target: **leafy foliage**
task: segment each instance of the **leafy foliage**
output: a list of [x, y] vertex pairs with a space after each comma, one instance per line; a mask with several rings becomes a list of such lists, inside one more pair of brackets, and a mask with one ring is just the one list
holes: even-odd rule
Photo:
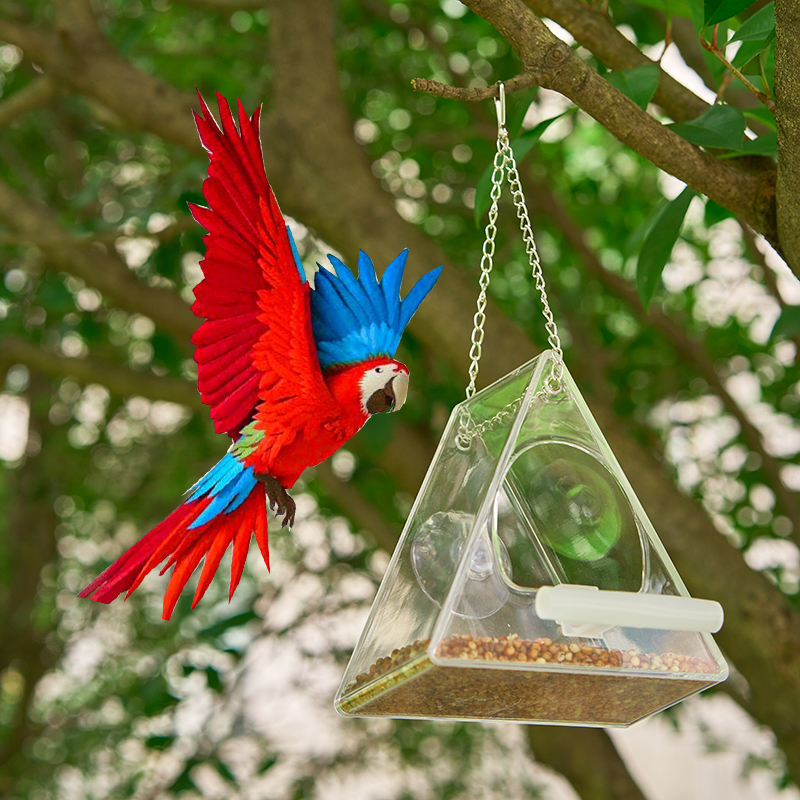
[[[147, 392], [150, 379], [191, 387], [195, 371], [189, 343], [141, 312], [122, 310], [86, 281], [54, 263], [45, 242], [33, 247], [9, 230], [1, 233], [0, 334], [1, 416], [13, 405], [32, 420], [27, 455], [18, 449], [0, 470], [0, 617], [7, 658], [0, 676], [0, 721], [6, 727], [3, 793], [22, 798], [257, 795], [311, 797], [319, 786], [350, 786], [381, 762], [397, 784], [396, 796], [533, 796], [542, 777], [531, 764], [522, 731], [463, 724], [338, 722], [330, 707], [334, 690], [386, 562], [377, 531], [364, 529], [349, 490], [371, 506], [390, 535], [397, 534], [413, 498], [415, 473], [387, 457], [400, 426], [432, 447], [465, 383], [421, 334], [408, 336], [399, 355], [413, 373], [410, 399], [398, 419], [375, 419], [331, 469], [308, 473], [300, 492], [301, 520], [293, 536], [274, 534], [271, 576], [253, 558], [230, 606], [221, 575], [196, 612], [181, 605], [169, 625], [159, 621], [163, 581], [152, 575], [129, 601], [102, 608], [74, 598], [79, 588], [172, 509], [183, 493], [225, 450], [204, 413]], [[678, 486], [703, 504], [711, 521], [795, 604], [799, 595], [792, 522], [778, 492], [777, 473], [796, 488], [798, 456], [797, 292], [789, 277], [754, 249], [728, 210], [710, 201], [692, 204], [689, 188], [669, 203], [663, 174], [561, 98], [531, 89], [509, 97], [509, 130], [570, 369], [594, 397], [608, 398], [634, 437], [660, 451]], [[519, 62], [493, 28], [455, 3], [344, 1], [336, 5], [336, 65], [344, 108], [365, 158], [402, 216], [427, 234], [477, 284], [482, 234], [475, 231], [489, 205], [495, 124], [492, 103], [470, 104], [412, 92], [408, 81], [417, 75], [461, 86], [483, 86], [517, 73]], [[191, 299], [203, 242], [185, 204], [198, 200], [206, 161], [133, 126], [78, 93], [60, 92], [5, 127], [0, 179], [31, 202], [46, 204], [66, 231], [102, 252], [119, 252], [139, 282]], [[272, 100], [273, 73], [267, 45], [271, 16], [249, 3], [232, 11], [206, 4], [103, 0], [93, 5], [115, 51], [182, 90], [240, 96], [248, 110]], [[720, 28], [720, 41], [742, 42], [733, 64], [769, 87], [774, 69], [774, 11], [771, 4], [744, 18], [750, 2], [611, 1], [611, 16], [641, 47], [664, 44], [664, 21], [653, 9]], [[774, 116], [744, 103], [738, 78], [707, 113], [671, 129], [697, 146], [774, 157], [777, 146]], [[497, 258], [489, 294], [498, 307], [541, 347], [548, 345], [508, 192], [501, 195]], [[653, 64], [609, 73], [594, 55], [582, 56], [642, 109], [652, 101], [659, 75]], [[13, 100], [42, 77], [31, 59], [8, 44], [0, 47], [3, 99]], [[47, 356], [73, 358], [93, 368], [87, 378], [2, 358], [2, 347], [16, 337]], [[50, 0], [22, 4], [35, 26], [51, 27], [54, 13]], [[309, 229], [297, 240], [307, 263], [322, 246]], [[127, 390], [106, 387], [112, 368], [127, 376]], [[714, 58], [709, 81], [723, 90], [724, 69]], [[757, 420], [757, 441], [748, 438], [741, 421]], [[314, 119], [320, 137], [328, 135], [327, 119]]]

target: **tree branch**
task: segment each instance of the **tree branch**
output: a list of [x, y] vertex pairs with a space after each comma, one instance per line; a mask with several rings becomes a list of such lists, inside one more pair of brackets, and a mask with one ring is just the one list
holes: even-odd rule
[[59, 224], [55, 213], [43, 206], [36, 205], [0, 181], [0, 218], [4, 220], [22, 236], [27, 236], [30, 243], [40, 246], [51, 264], [78, 277], [97, 289], [119, 308], [135, 313], [146, 314], [160, 327], [173, 333], [185, 346], [198, 324], [188, 305], [172, 290], [145, 285], [135, 277], [115, 251], [74, 240]]
[[534, 185], [526, 193], [536, 207], [556, 224], [581, 258], [585, 269], [625, 302], [641, 324], [653, 326], [660, 331], [681, 357], [691, 364], [713, 392], [721, 399], [726, 410], [740, 425], [742, 439], [752, 451], [759, 455], [764, 472], [784, 514], [793, 522], [793, 539], [800, 545], [800, 507], [797, 494], [786, 486], [781, 477], [781, 463], [766, 451], [761, 433], [727, 389], [703, 343], [687, 336], [681, 328], [659, 308], [653, 307], [646, 312], [636, 291], [629, 281], [604, 269], [596, 254], [588, 244], [582, 230], [570, 217], [549, 186], [525, 179]]
[[[272, 109], [264, 125], [265, 156], [269, 173], [284, 208], [317, 231], [322, 238], [343, 253], [354, 252], [360, 247], [379, 259], [390, 259], [407, 246], [413, 255], [408, 264], [408, 279], [416, 280], [432, 265], [445, 260], [440, 250], [413, 225], [402, 221], [371, 171], [369, 163], [352, 137], [352, 123], [341, 103], [335, 65], [330, 7], [322, 0], [305, 0], [290, 7], [277, 1], [271, 5], [270, 54], [273, 70]], [[596, 418], [651, 516], [690, 591], [722, 602], [729, 623], [716, 638], [752, 685], [752, 699], [747, 708], [764, 724], [771, 726], [788, 756], [793, 774], [800, 778], [800, 737], [793, 708], [800, 705], [800, 615], [765, 577], [750, 570], [739, 552], [714, 530], [706, 514], [667, 479], [653, 455], [631, 439], [627, 425], [616, 418], [609, 407], [589, 399]], [[410, 324], [426, 346], [467, 375], [468, 349], [477, 286], [459, 270], [447, 265], [437, 285], [435, 301], [422, 305]], [[537, 353], [529, 340], [505, 317], [489, 305], [482, 375], [487, 383], [509, 372]], [[316, 120], [326, 119], [326, 136], [320, 137]], [[417, 463], [420, 481], [428, 462]]]
[[775, 94], [779, 157], [778, 161], [776, 194], [777, 210], [777, 230], [787, 263], [796, 275], [800, 276], [800, 6], [793, 0], [775, 0], [776, 29], [775, 50]]
[[709, 108], [708, 104], [665, 72], [660, 65], [643, 54], [636, 45], [622, 35], [606, 14], [599, 10], [583, 4], [580, 0], [523, 0], [538, 15], [551, 19], [569, 32], [578, 43], [590, 51], [610, 70], [623, 70], [645, 64], [657, 66], [660, 71], [659, 84], [653, 99], [675, 122], [697, 118]]
[[84, 358], [63, 357], [47, 352], [14, 335], [5, 335], [0, 342], [0, 371], [17, 363], [26, 364], [32, 371], [55, 377], [72, 377], [82, 384], [96, 383], [107, 387], [111, 393], [122, 397], [139, 396], [154, 400], [162, 400], [181, 404], [197, 412], [207, 411], [193, 383], [170, 377], [162, 377], [146, 372], [135, 372], [107, 361], [91, 356]]
[[[445, 84], [429, 79], [414, 78], [411, 82], [412, 88], [416, 91], [423, 92], [449, 99], [457, 99], [469, 101], [478, 101], [500, 96], [497, 84], [485, 87], [458, 87]], [[523, 73], [503, 83], [507, 94], [526, 89], [539, 84], [533, 75]]]
[[[0, 792], [4, 795], [13, 794], [15, 756], [28, 746], [36, 728], [28, 713], [37, 683], [56, 657], [47, 645], [47, 636], [55, 622], [54, 614], [36, 615], [36, 611], [42, 601], [39, 594], [42, 570], [57, 559], [55, 531], [58, 521], [53, 508], [55, 499], [60, 495], [58, 471], [45, 451], [27, 458], [19, 470], [13, 470], [9, 476], [11, 484], [9, 495], [11, 499], [3, 543], [5, 557], [11, 565], [7, 582], [0, 592], [0, 673], [11, 664], [18, 670], [24, 682], [24, 688], [0, 743]], [[46, 415], [46, 403], [38, 402], [48, 396], [51, 388], [44, 379], [33, 377], [29, 391], [31, 411], [30, 430], [44, 441], [55, 432]]]
[[133, 127], [153, 132], [165, 140], [179, 145], [196, 154], [203, 153], [190, 113], [194, 103], [193, 98], [153, 75], [137, 69], [115, 51], [103, 36], [90, 37], [65, 30], [59, 35], [7, 17], [0, 17], [0, 39], [19, 46], [29, 58], [41, 66], [51, 79], [100, 102]]
[[28, 85], [0, 102], [0, 128], [8, 125], [12, 122], [35, 108], [45, 105], [58, 94], [57, 85], [48, 76], [40, 76], [31, 81]]
[[660, 168], [729, 209], [778, 246], [774, 207], [775, 168], [770, 159], [741, 159], [722, 161], [692, 145], [650, 116], [591, 69], [563, 42], [552, 34], [521, 0], [465, 0], [465, 5], [488, 21], [506, 38], [522, 61], [526, 72], [534, 75], [541, 86], [561, 93], [589, 114], [622, 142]]
[[569, 776], [573, 787], [582, 800], [646, 800], [644, 795], [628, 771], [607, 732], [596, 728], [586, 728], [531, 725], [527, 727], [529, 743], [537, 760], [550, 766], [562, 774]]

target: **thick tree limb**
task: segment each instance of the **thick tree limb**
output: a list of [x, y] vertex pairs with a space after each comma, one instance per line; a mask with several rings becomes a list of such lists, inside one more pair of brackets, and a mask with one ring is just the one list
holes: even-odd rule
[[777, 176], [777, 230], [787, 263], [796, 275], [800, 276], [800, 6], [793, 0], [775, 0], [776, 28], [775, 53], [775, 94], [779, 152]]
[[47, 255], [49, 262], [58, 269], [62, 269], [78, 277], [97, 289], [119, 308], [135, 313], [147, 314], [158, 326], [174, 333], [182, 341], [186, 342], [199, 324], [187, 304], [172, 290], [147, 286], [136, 278], [115, 251], [89, 244], [77, 242], [61, 228], [54, 213], [47, 208], [33, 203], [0, 181], [0, 217], [20, 235], [27, 236], [30, 243], [38, 245]]
[[202, 149], [191, 118], [192, 98], [156, 76], [136, 69], [113, 49], [104, 37], [81, 34], [65, 29], [56, 34], [13, 19], [0, 17], [0, 39], [19, 46], [29, 58], [41, 66], [50, 78], [96, 100], [118, 114], [120, 118], [136, 128], [152, 131], [167, 141], [178, 144], [191, 152], [201, 153]]
[[644, 796], [625, 766], [607, 732], [601, 729], [551, 726], [545, 727], [532, 725], [527, 728], [529, 741], [536, 759], [552, 767], [562, 774], [570, 776], [573, 787], [582, 800], [646, 800]]
[[656, 306], [645, 312], [638, 294], [630, 282], [604, 269], [597, 255], [587, 243], [584, 233], [569, 215], [550, 187], [537, 181], [526, 193], [536, 207], [556, 224], [581, 258], [585, 269], [625, 302], [642, 325], [654, 327], [660, 331], [682, 359], [691, 364], [713, 392], [721, 399], [726, 410], [740, 425], [742, 438], [749, 448], [761, 458], [763, 471], [769, 479], [769, 486], [775, 493], [782, 512], [791, 520], [793, 525], [793, 538], [800, 545], [800, 507], [797, 494], [786, 487], [780, 475], [782, 464], [766, 450], [761, 433], [727, 389], [702, 341], [690, 338], [673, 320]]
[[[9, 571], [8, 582], [0, 594], [0, 673], [10, 665], [19, 672], [24, 685], [11, 719], [7, 721], [0, 743], [0, 792], [5, 796], [12, 794], [16, 777], [15, 756], [29, 746], [37, 728], [28, 713], [37, 683], [55, 659], [55, 655], [45, 643], [55, 619], [51, 622], [51, 615], [37, 617], [35, 613], [40, 602], [39, 592], [42, 570], [57, 559], [55, 529], [59, 521], [53, 509], [55, 500], [59, 495], [58, 471], [51, 455], [44, 450], [37, 455], [28, 457], [20, 469], [11, 473], [9, 496], [11, 500], [4, 537], [4, 555], [13, 566]], [[30, 429], [44, 441], [54, 432], [45, 412], [46, 405], [37, 401], [49, 395], [50, 387], [45, 379], [34, 376], [28, 391], [31, 402]]]
[[199, 412], [207, 410], [193, 384], [176, 378], [160, 377], [148, 372], [135, 372], [104, 360], [91, 356], [84, 358], [63, 357], [43, 350], [16, 336], [4, 336], [0, 342], [0, 369], [21, 363], [29, 367], [32, 371], [55, 377], [72, 377], [82, 384], [97, 383], [107, 387], [112, 393], [122, 397], [139, 396], [154, 400], [163, 400], [181, 404]]
[[769, 159], [736, 159], [736, 163], [719, 160], [676, 135], [619, 92], [579, 58], [566, 44], [552, 34], [540, 19], [520, 0], [465, 0], [465, 5], [488, 21], [507, 39], [523, 63], [525, 71], [534, 75], [541, 86], [561, 93], [589, 114], [621, 141], [662, 169], [729, 209], [761, 233], [775, 246], [779, 247], [774, 204], [775, 168]]
[[577, 0], [523, 0], [537, 14], [551, 19], [569, 32], [577, 42], [594, 54], [610, 70], [623, 70], [645, 64], [657, 65], [660, 70], [659, 84], [653, 99], [675, 122], [698, 117], [708, 109], [708, 104], [665, 72], [657, 63], [643, 54], [637, 46], [623, 36], [606, 14]]
[[58, 92], [56, 83], [46, 76], [42, 76], [33, 80], [24, 88], [0, 102], [0, 128], [4, 127], [33, 109], [48, 103]]
[[[275, 77], [272, 94], [273, 107], [265, 124], [265, 153], [269, 174], [284, 208], [316, 229], [322, 238], [347, 255], [361, 247], [381, 261], [390, 259], [405, 246], [413, 253], [407, 268], [411, 281], [444, 258], [439, 250], [413, 225], [403, 222], [394, 210], [391, 198], [381, 189], [352, 136], [352, 123], [341, 106], [333, 52], [330, 10], [324, 0], [307, 0], [291, 9], [278, 2], [271, 5], [270, 53]], [[625, 424], [614, 417], [610, 408], [589, 399], [593, 411], [649, 513], [690, 590], [698, 596], [712, 597], [724, 605], [729, 624], [717, 638], [751, 684], [753, 694], [747, 708], [763, 723], [772, 727], [789, 758], [793, 774], [800, 778], [800, 736], [793, 707], [800, 707], [800, 616], [788, 604], [785, 597], [762, 576], [749, 569], [739, 553], [713, 529], [706, 514], [667, 479], [654, 456], [631, 439]], [[467, 375], [470, 330], [477, 288], [457, 269], [446, 268], [435, 290], [435, 302], [423, 304], [411, 324], [427, 346]], [[532, 344], [511, 322], [489, 307], [482, 374], [486, 382], [498, 378], [536, 354]], [[324, 137], [319, 134], [319, 118], [326, 121]]]

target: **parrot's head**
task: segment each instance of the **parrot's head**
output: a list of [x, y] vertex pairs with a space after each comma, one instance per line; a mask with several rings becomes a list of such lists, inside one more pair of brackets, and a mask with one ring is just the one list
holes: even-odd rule
[[405, 364], [389, 359], [377, 363], [373, 362], [364, 372], [360, 381], [360, 393], [362, 409], [369, 415], [389, 411], [395, 411], [401, 408], [406, 399], [408, 390], [409, 372]]

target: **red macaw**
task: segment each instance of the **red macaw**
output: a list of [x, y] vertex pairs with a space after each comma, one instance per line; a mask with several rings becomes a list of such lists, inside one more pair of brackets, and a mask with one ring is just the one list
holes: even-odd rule
[[360, 251], [358, 279], [339, 259], [329, 256], [334, 272], [319, 268], [313, 289], [308, 282], [289, 228], [285, 223], [265, 173], [259, 135], [260, 107], [249, 119], [239, 101], [239, 131], [224, 97], [218, 95], [222, 128], [217, 125], [201, 96], [202, 115], [194, 114], [201, 141], [210, 154], [210, 167], [202, 190], [209, 207], [191, 206], [194, 217], [206, 230], [202, 280], [196, 288], [192, 312], [205, 320], [192, 337], [198, 369], [198, 388], [218, 431], [226, 433], [234, 440], [226, 455], [192, 488], [186, 501], [124, 554], [79, 594], [107, 604], [123, 592], [132, 593], [151, 570], [168, 558], [161, 573], [174, 566], [164, 599], [163, 618], [169, 619], [182, 589], [202, 558], [206, 558], [194, 597], [193, 608], [207, 589], [227, 547], [233, 545], [230, 597], [240, 581], [252, 534], [269, 569], [266, 501], [291, 527], [296, 507], [288, 493], [305, 468], [327, 459], [363, 426], [372, 414], [401, 408], [407, 396], [408, 368], [392, 358], [406, 325], [439, 276], [441, 266], [422, 277], [401, 302], [399, 291], [408, 251], [400, 253], [378, 282], [371, 260]]

